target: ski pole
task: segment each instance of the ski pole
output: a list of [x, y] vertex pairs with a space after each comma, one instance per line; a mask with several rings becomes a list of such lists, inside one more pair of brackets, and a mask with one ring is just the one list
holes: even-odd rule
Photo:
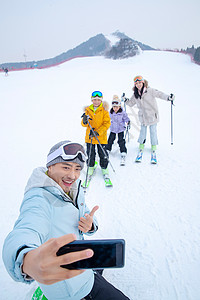
[[124, 100], [124, 109], [126, 113], [126, 104]]
[[129, 130], [127, 126], [125, 134], [125, 139], [126, 141], [126, 136], [128, 136], [128, 143], [129, 141]]
[[92, 143], [93, 137], [91, 137], [91, 141], [90, 145], [89, 154], [87, 165], [87, 169], [85, 183], [85, 187], [87, 187], [88, 173], [90, 163], [91, 157]]
[[108, 164], [109, 162], [112, 168], [113, 172], [115, 172], [115, 171], [111, 163], [107, 154], [101, 144], [98, 138], [91, 125], [89, 121], [88, 119], [88, 123], [94, 136], [98, 142], [99, 145], [105, 157], [108, 161]]
[[174, 104], [173, 103], [173, 99], [171, 102], [171, 145], [173, 145], [173, 108]]
[[121, 97], [121, 102], [125, 103], [124, 104], [124, 109], [126, 112], [126, 104], [124, 100], [125, 94], [124, 92]]
[[[125, 135], [125, 139], [126, 141], [126, 136], [128, 136], [128, 143], [129, 141], [129, 129], [127, 126]], [[124, 109], [126, 113], [126, 104], [124, 100]], [[125, 94], [124, 93], [124, 95], [125, 95]]]
[[[125, 95], [125, 93], [123, 93], [121, 97], [121, 102], [125, 103], [124, 104], [124, 109], [126, 113], [126, 104], [124, 100], [124, 97], [126, 100]], [[128, 143], [129, 141], [129, 130], [127, 126], [125, 135], [125, 139], [126, 141], [126, 136], [128, 136]]]

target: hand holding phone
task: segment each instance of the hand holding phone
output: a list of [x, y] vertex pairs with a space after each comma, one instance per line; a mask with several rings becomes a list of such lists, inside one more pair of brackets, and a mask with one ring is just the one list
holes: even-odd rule
[[124, 266], [125, 250], [125, 241], [122, 239], [109, 239], [105, 240], [83, 240], [75, 241], [64, 246], [59, 249], [57, 253], [57, 256], [72, 252], [79, 251], [87, 249], [93, 249], [94, 254], [91, 258], [85, 259], [69, 264], [65, 265], [61, 265], [61, 267], [69, 269], [93, 269], [116, 268], [120, 268]]
[[23, 262], [22, 272], [39, 282], [47, 285], [55, 283], [63, 280], [68, 279], [81, 274], [85, 270], [64, 270], [59, 266], [66, 263], [64, 262], [72, 262], [87, 258], [93, 256], [93, 251], [90, 250], [88, 251], [70, 253], [65, 256], [56, 257], [55, 253], [56, 254], [62, 246], [72, 242], [77, 238], [74, 234], [69, 234], [56, 238], [52, 238], [37, 248], [34, 249], [25, 254]]

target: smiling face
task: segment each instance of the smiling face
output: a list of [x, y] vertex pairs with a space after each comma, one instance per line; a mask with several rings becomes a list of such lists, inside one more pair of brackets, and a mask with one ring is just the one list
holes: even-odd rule
[[102, 101], [100, 98], [94, 98], [93, 100], [92, 98], [93, 105], [95, 108], [99, 107]]
[[138, 90], [141, 90], [143, 86], [144, 82], [143, 84], [143, 81], [138, 81], [135, 83], [135, 87], [136, 86]]
[[63, 162], [61, 163], [57, 163], [53, 165], [49, 166], [48, 171], [48, 176], [54, 180], [63, 190], [67, 194], [70, 190], [74, 182], [78, 179], [80, 175], [81, 167], [79, 164], [71, 162]]

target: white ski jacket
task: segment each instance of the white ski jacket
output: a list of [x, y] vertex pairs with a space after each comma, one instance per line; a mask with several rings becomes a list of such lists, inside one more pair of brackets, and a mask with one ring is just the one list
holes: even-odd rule
[[133, 107], [136, 103], [139, 110], [138, 113], [139, 120], [141, 124], [147, 126], [151, 125], [156, 124], [159, 122], [159, 115], [157, 103], [156, 98], [159, 98], [168, 101], [168, 99], [169, 95], [155, 89], [148, 87], [148, 84], [145, 80], [145, 85], [146, 87], [141, 97], [141, 99], [139, 98], [137, 99], [134, 94], [132, 96], [129, 101], [125, 102], [128, 106]]

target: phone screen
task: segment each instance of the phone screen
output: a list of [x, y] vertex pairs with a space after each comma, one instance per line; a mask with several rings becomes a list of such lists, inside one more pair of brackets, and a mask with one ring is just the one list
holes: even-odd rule
[[56, 255], [61, 255], [66, 253], [88, 249], [92, 249], [94, 251], [94, 255], [90, 258], [78, 261], [71, 264], [61, 266], [70, 269], [86, 269], [93, 268], [97, 269], [108, 268], [120, 268], [124, 266], [124, 255], [125, 241], [121, 239], [119, 240], [112, 240], [87, 240], [76, 241], [66, 245], [59, 249]]

